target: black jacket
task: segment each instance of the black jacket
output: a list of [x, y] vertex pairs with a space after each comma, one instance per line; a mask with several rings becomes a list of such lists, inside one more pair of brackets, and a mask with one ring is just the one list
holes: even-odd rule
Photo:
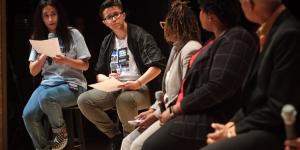
[[[293, 17], [289, 11], [286, 10], [280, 14], [270, 30], [269, 35], [267, 36], [265, 44], [250, 74], [245, 86], [244, 91], [243, 100], [247, 102], [243, 107], [242, 111], [235, 116], [236, 126], [237, 133], [243, 133], [252, 130], [263, 130], [278, 134], [281, 138], [285, 138], [285, 133], [282, 119], [280, 115], [283, 105], [288, 103], [293, 105], [297, 108], [298, 112], [300, 111], [300, 50], [299, 46], [300, 38], [300, 21]], [[300, 120], [299, 113], [298, 114], [297, 121], [298, 132], [299, 134]]]
[[[166, 63], [166, 59], [162, 54], [160, 49], [152, 36], [147, 32], [141, 28], [135, 25], [128, 23], [128, 32], [127, 36], [128, 46], [133, 55], [137, 66], [141, 74], [144, 74], [148, 68], [153, 66], [158, 67], [163, 71]], [[94, 69], [95, 69], [96, 73], [102, 74], [109, 75], [110, 71], [110, 65], [112, 50], [114, 49], [115, 39], [115, 34], [112, 32], [106, 36], [103, 41], [101, 45], [98, 61]], [[153, 97], [153, 93], [161, 88], [161, 76], [149, 82], [148, 86]]]
[[181, 103], [182, 113], [171, 120], [172, 126], [170, 129], [170, 134], [179, 137], [187, 139], [199, 140], [206, 141], [207, 133], [212, 132], [211, 123], [216, 122], [224, 123], [229, 120], [241, 105], [242, 101], [239, 101], [242, 84], [245, 78], [252, 60], [254, 57], [258, 47], [257, 40], [251, 34], [241, 27], [233, 27], [226, 32], [225, 34], [215, 41], [209, 48], [205, 50], [196, 58], [191, 67], [186, 74], [184, 85], [184, 97]]

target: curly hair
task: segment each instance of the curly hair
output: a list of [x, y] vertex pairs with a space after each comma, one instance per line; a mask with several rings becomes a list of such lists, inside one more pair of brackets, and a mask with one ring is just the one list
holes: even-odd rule
[[165, 26], [171, 33], [175, 35], [177, 40], [183, 43], [185, 43], [189, 41], [189, 40], [193, 40], [200, 41], [200, 30], [197, 18], [194, 12], [187, 4], [189, 2], [184, 2], [179, 0], [175, 0], [172, 4], [169, 11], [168, 12], [165, 21], [166, 21], [166, 25]]

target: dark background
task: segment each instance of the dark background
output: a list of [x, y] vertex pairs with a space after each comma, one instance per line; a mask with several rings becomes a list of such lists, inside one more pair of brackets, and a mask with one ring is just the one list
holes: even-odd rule
[[[31, 141], [26, 131], [21, 117], [23, 109], [33, 91], [39, 83], [41, 78], [39, 77], [33, 77], [29, 74], [28, 63], [28, 58], [30, 50], [30, 45], [28, 40], [31, 34], [32, 28], [31, 22], [34, 11], [37, 4], [38, 0], [7, 0], [7, 64], [7, 68], [8, 98], [7, 103], [8, 113], [8, 150], [27, 150], [34, 149], [32, 146]], [[104, 0], [61, 0], [66, 10], [71, 25], [81, 30], [92, 56], [90, 63], [90, 68], [85, 74], [89, 84], [95, 82], [95, 77], [93, 73], [93, 68], [97, 60], [100, 44], [104, 37], [109, 31], [102, 23], [98, 12], [100, 4]], [[168, 56], [170, 48], [168, 44], [164, 42], [162, 30], [159, 25], [159, 21], [163, 20], [168, 8], [170, 0], [122, 0], [127, 16], [127, 21], [141, 26], [153, 35], [158, 43], [164, 55]], [[86, 120], [84, 120], [85, 134], [88, 141], [93, 141], [107, 143], [107, 138], [90, 123]], [[296, 5], [292, 1], [286, 0], [287, 6], [291, 8], [293, 12], [298, 13]], [[196, 0], [191, 0], [191, 5], [198, 15], [198, 12]], [[83, 19], [83, 24], [77, 22], [78, 18]]]
[[[22, 111], [31, 94], [40, 82], [41, 77], [32, 77], [29, 72], [28, 65], [28, 58], [30, 50], [30, 45], [28, 40], [31, 34], [32, 28], [32, 17], [36, 6], [39, 0], [7, 0], [7, 63], [8, 103], [8, 150], [29, 150], [34, 149], [24, 126], [22, 118]], [[84, 36], [92, 57], [90, 61], [90, 68], [85, 73], [89, 84], [95, 82], [95, 77], [93, 73], [93, 68], [97, 60], [100, 46], [103, 39], [109, 32], [108, 28], [103, 25], [98, 14], [100, 4], [104, 0], [61, 0], [67, 13], [70, 24], [75, 27], [81, 29], [81, 31]], [[159, 21], [163, 20], [168, 8], [168, 0], [122, 0], [127, 16], [127, 21], [138, 25], [144, 28], [154, 36], [165, 56], [168, 56], [169, 52], [169, 46], [164, 42], [162, 30], [159, 25]], [[107, 138], [90, 123], [84, 119], [85, 133], [88, 142], [94, 139], [100, 143], [102, 142], [107, 143]], [[76, 23], [76, 20], [81, 20], [81, 23]]]

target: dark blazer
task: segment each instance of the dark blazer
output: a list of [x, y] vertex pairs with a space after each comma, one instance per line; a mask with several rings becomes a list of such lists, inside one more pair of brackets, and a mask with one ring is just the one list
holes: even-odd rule
[[195, 60], [191, 67], [186, 74], [184, 86], [184, 97], [181, 103], [182, 113], [171, 120], [168, 123], [172, 124], [170, 128], [170, 134], [181, 138], [206, 141], [206, 137], [207, 133], [212, 132], [211, 123], [214, 122], [225, 122], [229, 120], [235, 112], [241, 105], [239, 100], [240, 90], [249, 67], [257, 49], [257, 41], [254, 36], [241, 27], [234, 27], [226, 31], [222, 36], [215, 40], [213, 44], [199, 55]]
[[[274, 23], [266, 39], [266, 42], [262, 49], [262, 51], [257, 59], [256, 63], [254, 65], [245, 87], [243, 97], [246, 102], [243, 107], [242, 111], [235, 117], [237, 123], [236, 128], [238, 133], [242, 133], [251, 130], [264, 130], [276, 133], [281, 137], [285, 137], [283, 122], [280, 115], [283, 105], [289, 103], [294, 105], [299, 111], [300, 97], [300, 22], [295, 18], [286, 10], [280, 14]], [[299, 121], [300, 121], [298, 116], [297, 123], [297, 127], [300, 127]]]

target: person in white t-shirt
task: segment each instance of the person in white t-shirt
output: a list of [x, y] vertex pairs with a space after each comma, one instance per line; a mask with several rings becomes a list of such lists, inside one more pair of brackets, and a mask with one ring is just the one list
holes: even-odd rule
[[112, 140], [112, 149], [119, 149], [122, 141], [123, 137], [119, 129], [108, 116], [105, 111], [114, 108], [116, 108], [118, 115], [123, 127], [123, 134], [126, 135], [134, 130], [134, 126], [128, 123], [129, 120], [133, 120], [136, 115], [138, 115], [138, 111], [149, 108], [151, 101], [151, 94], [160, 89], [161, 82], [159, 82], [158, 77], [165, 66], [165, 59], [152, 36], [140, 27], [126, 22], [125, 19], [126, 15], [120, 1], [105, 0], [100, 7], [100, 16], [103, 22], [112, 32], [107, 35], [102, 42], [97, 63], [94, 70], [97, 72], [97, 81], [100, 82], [112, 77], [124, 82], [121, 90], [114, 92], [106, 92], [95, 89], [90, 90], [80, 95], [78, 99], [78, 106], [85, 117], [95, 125], [95, 126]]

